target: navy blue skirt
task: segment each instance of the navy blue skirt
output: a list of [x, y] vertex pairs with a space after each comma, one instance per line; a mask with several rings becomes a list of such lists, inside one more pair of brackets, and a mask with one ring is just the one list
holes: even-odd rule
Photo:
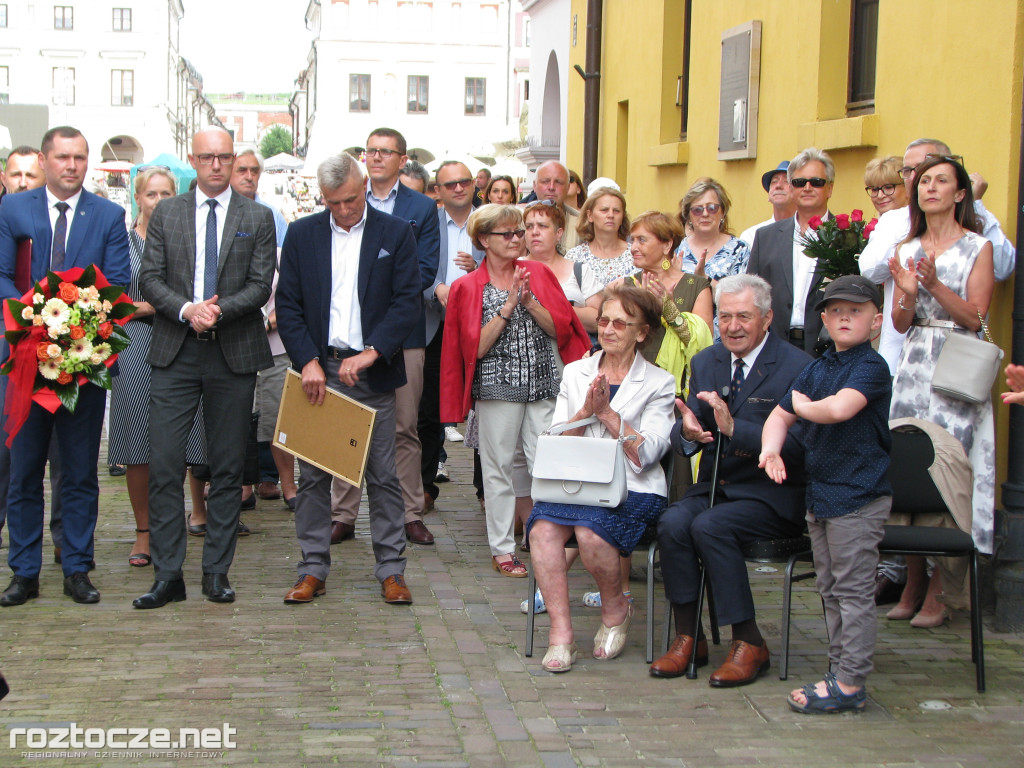
[[629, 556], [635, 548], [647, 527], [657, 521], [666, 506], [666, 498], [656, 494], [628, 491], [626, 500], [618, 507], [614, 508], [544, 502], [536, 502], [527, 523], [527, 536], [530, 527], [537, 520], [544, 520], [558, 525], [587, 527], [618, 550], [622, 556]]

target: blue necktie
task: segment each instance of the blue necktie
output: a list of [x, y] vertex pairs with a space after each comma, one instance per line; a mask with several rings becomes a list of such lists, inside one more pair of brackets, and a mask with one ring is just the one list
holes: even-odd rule
[[744, 361], [738, 358], [735, 362], [734, 373], [730, 385], [730, 395], [729, 400], [730, 404], [734, 402], [739, 393], [744, 381]]
[[64, 269], [64, 265], [66, 250], [67, 228], [67, 212], [71, 207], [65, 202], [59, 202], [54, 206], [59, 210], [59, 215], [55, 224], [54, 229], [51, 256], [51, 271], [60, 271]]
[[218, 260], [217, 221], [216, 211], [217, 201], [213, 199], [208, 199], [209, 211], [206, 224], [205, 253], [204, 286], [203, 299], [208, 299], [215, 295], [217, 290]]

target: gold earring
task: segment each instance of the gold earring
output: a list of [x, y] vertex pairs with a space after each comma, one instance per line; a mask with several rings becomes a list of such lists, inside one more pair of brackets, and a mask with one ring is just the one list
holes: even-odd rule
[[671, 268], [672, 264], [670, 259], [665, 258], [661, 265], [663, 271], [667, 271]]

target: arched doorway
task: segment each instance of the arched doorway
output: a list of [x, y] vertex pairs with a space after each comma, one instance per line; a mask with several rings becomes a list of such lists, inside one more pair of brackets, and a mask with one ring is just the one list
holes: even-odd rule
[[560, 110], [561, 102], [559, 69], [556, 55], [553, 50], [549, 56], [544, 86], [541, 122], [541, 145], [545, 147], [558, 147], [560, 143], [561, 125], [561, 117]]
[[105, 141], [101, 149], [101, 157], [103, 162], [110, 161], [124, 161], [134, 165], [144, 162], [143, 149], [138, 140], [130, 136], [120, 135], [109, 138]]

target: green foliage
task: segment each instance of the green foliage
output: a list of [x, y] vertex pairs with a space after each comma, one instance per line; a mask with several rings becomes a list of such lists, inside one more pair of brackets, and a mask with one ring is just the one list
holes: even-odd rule
[[281, 153], [292, 154], [292, 137], [290, 132], [283, 125], [274, 125], [264, 136], [260, 143], [260, 151], [264, 158], [268, 158]]

